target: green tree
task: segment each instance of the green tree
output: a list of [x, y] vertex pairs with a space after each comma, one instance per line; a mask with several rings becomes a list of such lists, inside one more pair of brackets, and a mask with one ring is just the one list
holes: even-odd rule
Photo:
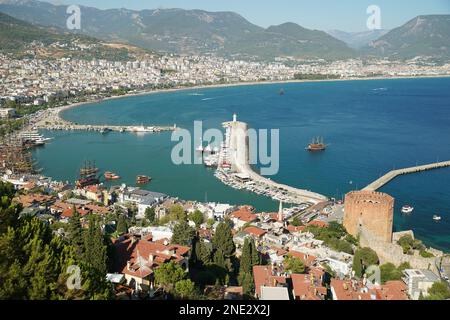
[[152, 223], [152, 225], [156, 223], [156, 216], [155, 209], [152, 207], [150, 207], [145, 210], [145, 216], [147, 220], [148, 220], [151, 225]]
[[380, 266], [381, 278], [381, 283], [383, 284], [389, 281], [397, 280], [401, 280], [403, 274], [401, 270], [397, 268], [394, 264], [390, 263], [387, 263]]
[[251, 253], [252, 259], [251, 257], [252, 265], [252, 266], [259, 265], [262, 263], [262, 260], [260, 252], [257, 250], [255, 242], [252, 238], [250, 242], [251, 249]]
[[84, 239], [85, 248], [84, 251], [84, 258], [85, 262], [89, 264], [97, 271], [101, 274], [106, 275], [107, 271], [107, 247], [99, 224], [92, 215], [89, 220], [89, 225], [88, 229], [85, 234]]
[[353, 262], [353, 269], [355, 272], [356, 276], [361, 277], [364, 275], [365, 271], [369, 266], [374, 265], [378, 265], [379, 261], [378, 257], [375, 251], [370, 248], [360, 248], [355, 252]]
[[202, 212], [198, 210], [195, 210], [194, 212], [190, 214], [189, 219], [195, 223], [197, 227], [204, 223], [204, 216]]
[[76, 254], [81, 258], [83, 255], [84, 251], [84, 247], [83, 232], [81, 224], [81, 217], [75, 206], [74, 205], [72, 215], [69, 219], [68, 228], [68, 236], [69, 242], [75, 249]]
[[246, 273], [252, 273], [252, 250], [249, 238], [245, 238], [244, 243], [242, 250], [242, 254], [240, 260], [240, 272], [241, 274]]
[[122, 234], [124, 234], [128, 232], [128, 224], [126, 219], [124, 215], [120, 214], [119, 215], [117, 221], [117, 233], [121, 235]]
[[291, 224], [296, 227], [303, 226], [303, 224], [300, 218], [296, 216], [297, 217], [294, 217]]
[[196, 255], [198, 262], [202, 266], [208, 266], [212, 261], [212, 248], [202, 240], [200, 240], [196, 242], [195, 247]]
[[190, 226], [189, 225], [186, 221], [182, 221], [178, 223], [177, 223], [174, 228], [173, 230], [172, 243], [181, 245], [190, 246], [196, 235], [196, 230]]
[[445, 282], [435, 282], [432, 286], [432, 287], [428, 289], [428, 296], [424, 299], [429, 300], [445, 300], [450, 299], [450, 290], [447, 283]]
[[289, 271], [294, 274], [303, 274], [305, 271], [305, 266], [302, 260], [296, 257], [295, 257], [288, 255], [284, 260], [284, 266], [287, 271]]
[[244, 296], [245, 294], [246, 298], [250, 298], [253, 297], [255, 289], [254, 282], [252, 274], [244, 272], [245, 273], [240, 274], [239, 277], [239, 282], [243, 288]]
[[171, 219], [171, 220], [175, 221], [179, 221], [179, 222], [188, 220], [187, 219], [187, 216], [185, 211], [183, 207], [180, 205], [174, 205], [170, 208], [169, 213], [169, 215]]
[[195, 294], [195, 284], [189, 279], [184, 279], [186, 280], [181, 280], [176, 283], [175, 286], [175, 291], [178, 297], [182, 299], [192, 299]]
[[215, 249], [221, 251], [225, 257], [231, 257], [235, 252], [235, 245], [233, 240], [233, 236], [230, 225], [226, 222], [222, 222], [217, 226], [212, 242]]
[[172, 261], [164, 264], [159, 267], [159, 268], [155, 270], [155, 279], [156, 283], [162, 287], [165, 291], [170, 292], [174, 289], [174, 285], [178, 282], [182, 280], [186, 277], [186, 273], [179, 265]]

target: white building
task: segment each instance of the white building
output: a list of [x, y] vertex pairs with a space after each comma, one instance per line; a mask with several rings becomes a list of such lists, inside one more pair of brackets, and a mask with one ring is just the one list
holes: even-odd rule
[[11, 108], [0, 108], [0, 118], [4, 119], [13, 117], [14, 115], [15, 117], [15, 109]]
[[408, 293], [412, 300], [418, 300], [421, 294], [425, 297], [428, 295], [428, 289], [430, 289], [434, 283], [440, 281], [439, 277], [430, 270], [408, 269], [403, 271], [404, 275], [403, 280], [406, 284], [408, 288]]

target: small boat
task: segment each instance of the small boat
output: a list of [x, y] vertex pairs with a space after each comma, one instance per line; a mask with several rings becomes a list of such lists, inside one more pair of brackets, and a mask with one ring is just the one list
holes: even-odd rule
[[409, 205], [406, 205], [402, 207], [401, 212], [407, 214], [412, 213], [414, 211], [414, 207], [413, 207]]
[[435, 215], [433, 216], [433, 220], [437, 221], [441, 221], [442, 217], [441, 219], [441, 216]]
[[108, 172], [110, 171], [104, 173], [104, 176], [106, 180], [119, 180], [121, 177], [118, 175], [112, 172]]
[[151, 179], [152, 178], [144, 175], [138, 175], [136, 179], [137, 184], [146, 184], [150, 182]]

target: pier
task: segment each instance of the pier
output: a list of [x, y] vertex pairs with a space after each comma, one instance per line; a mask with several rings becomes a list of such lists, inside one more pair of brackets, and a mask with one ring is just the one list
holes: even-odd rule
[[[224, 123], [224, 127], [227, 131], [225, 145], [222, 147], [221, 154], [226, 154], [219, 157], [219, 174], [217, 176], [223, 181], [242, 189], [247, 189], [251, 191], [271, 197], [275, 200], [283, 201], [287, 203], [296, 204], [307, 203], [316, 204], [329, 200], [326, 196], [306, 190], [299, 189], [286, 185], [278, 183], [270, 179], [264, 177], [254, 172], [249, 163], [249, 144], [247, 131], [248, 125], [243, 122], [238, 122], [235, 115], [233, 121]], [[220, 165], [225, 162], [231, 165], [231, 173], [224, 171], [220, 171]], [[235, 182], [244, 179], [247, 181], [245, 183]]]
[[154, 133], [166, 131], [173, 131], [177, 129], [176, 125], [170, 126], [147, 126], [139, 125], [141, 126], [113, 125], [98, 125], [78, 124], [65, 120], [60, 117], [60, 112], [68, 108], [66, 107], [59, 107], [61, 108], [48, 109], [36, 119], [35, 123], [30, 126], [37, 129], [55, 130], [78, 131], [91, 131], [104, 133], [111, 132], [121, 132], [144, 133]]
[[375, 191], [379, 189], [384, 186], [397, 177], [403, 175], [415, 173], [432, 170], [448, 167], [450, 167], [450, 161], [441, 162], [424, 165], [394, 170], [391, 171], [386, 174], [370, 184], [362, 190], [369, 191]]
[[40, 125], [35, 126], [40, 129], [55, 130], [80, 131], [86, 131], [109, 132], [107, 131], [122, 132], [147, 133], [167, 131], [172, 131], [176, 130], [176, 126], [146, 126], [148, 127], [140, 126], [122, 126], [100, 125], [81, 125], [70, 123], [66, 124]]

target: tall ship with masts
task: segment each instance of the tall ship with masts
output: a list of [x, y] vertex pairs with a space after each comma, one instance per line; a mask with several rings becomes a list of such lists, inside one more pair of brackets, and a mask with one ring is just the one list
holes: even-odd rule
[[324, 142], [324, 141], [323, 137], [315, 137], [317, 138], [313, 138], [312, 142], [310, 143], [306, 149], [311, 152], [322, 151], [326, 150], [327, 146]]
[[95, 166], [95, 161], [91, 162], [92, 161], [86, 161], [83, 167], [80, 169], [79, 174], [79, 178], [76, 182], [76, 186], [79, 188], [83, 188], [87, 186], [99, 184], [99, 179], [98, 175], [99, 169]]

